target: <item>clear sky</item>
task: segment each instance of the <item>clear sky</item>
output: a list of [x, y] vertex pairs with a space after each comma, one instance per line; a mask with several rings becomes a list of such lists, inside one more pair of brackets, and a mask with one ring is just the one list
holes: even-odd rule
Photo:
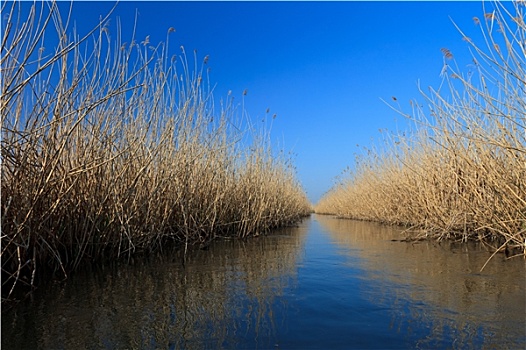
[[[293, 151], [298, 176], [313, 204], [332, 186], [334, 178], [354, 162], [354, 154], [381, 137], [378, 129], [399, 130], [407, 129], [407, 121], [387, 106], [381, 99], [391, 102], [394, 95], [404, 110], [410, 111], [409, 99], [423, 100], [418, 89], [419, 82], [423, 89], [440, 85], [440, 74], [444, 61], [441, 48], [450, 49], [462, 69], [471, 63], [468, 47], [453, 24], [452, 19], [471, 37], [479, 31], [472, 20], [474, 16], [483, 17], [482, 2], [219, 2], [125, 1], [118, 4], [112, 18], [119, 17], [123, 27], [123, 42], [131, 36], [135, 15], [138, 10], [137, 39], [141, 40], [149, 34], [152, 45], [165, 40], [168, 28], [173, 27], [177, 30], [170, 37], [170, 44], [178, 55], [180, 44], [190, 53], [196, 48], [200, 57], [209, 55], [210, 79], [216, 86], [214, 94], [217, 99], [225, 96], [230, 89], [241, 102], [242, 93], [246, 88], [245, 110], [256, 121], [262, 120], [268, 107], [277, 116], [272, 125], [273, 140], [287, 151]], [[80, 33], [91, 27], [113, 6], [113, 2], [79, 2], [74, 5], [73, 15]]]

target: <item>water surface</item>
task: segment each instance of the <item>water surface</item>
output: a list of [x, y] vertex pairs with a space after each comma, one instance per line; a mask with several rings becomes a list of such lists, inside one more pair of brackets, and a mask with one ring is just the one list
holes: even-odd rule
[[246, 240], [216, 241], [206, 250], [191, 251], [184, 260], [181, 252], [171, 252], [129, 265], [121, 265], [77, 274], [65, 283], [54, 283], [39, 289], [31, 300], [2, 315], [2, 349], [163, 349], [205, 349], [226, 348], [255, 349], [354, 349], [459, 348], [464, 349], [499, 348], [524, 349], [526, 345], [526, 264], [523, 258], [507, 260], [499, 254], [480, 272], [490, 254], [475, 244], [421, 242], [416, 244], [390, 241], [400, 237], [400, 230], [376, 224], [314, 215], [295, 228], [281, 230], [272, 235]]

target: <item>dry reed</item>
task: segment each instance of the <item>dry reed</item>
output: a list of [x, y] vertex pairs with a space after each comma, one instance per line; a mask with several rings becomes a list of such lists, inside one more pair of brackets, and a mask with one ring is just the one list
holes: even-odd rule
[[[130, 256], [134, 253], [160, 249], [169, 241], [180, 244], [206, 243], [218, 236], [247, 237], [295, 222], [308, 213], [310, 206], [288, 159], [273, 156], [267, 136], [261, 137], [244, 128], [232, 99], [216, 107], [207, 79], [207, 56], [200, 65], [196, 52], [190, 63], [185, 53], [170, 56], [168, 36], [174, 28], [168, 30], [166, 43], [153, 47], [147, 38], [139, 43], [132, 39], [128, 45], [110, 36], [105, 18], [94, 30], [83, 37], [68, 28], [71, 18], [61, 18], [55, 1], [23, 5], [32, 7], [27, 18], [20, 18], [22, 4], [3, 2], [1, 12], [6, 20], [2, 21], [1, 72], [2, 173], [1, 184], [2, 213], [1, 230], [2, 298], [7, 298], [19, 287], [34, 287], [46, 271], [54, 271], [65, 277], [83, 264]], [[42, 46], [54, 35], [58, 46], [51, 48]]]
[[496, 2], [492, 11], [481, 20], [474, 21], [480, 28], [484, 46], [480, 46], [460, 32], [473, 51], [473, 67], [466, 75], [453, 67], [454, 59], [450, 50], [444, 49], [444, 82], [439, 90], [423, 93], [429, 109], [412, 102], [413, 112], [408, 114], [398, 111], [414, 121], [418, 129], [409, 135], [391, 135], [385, 138], [381, 149], [371, 149], [367, 155], [357, 157], [355, 167], [319, 201], [315, 208], [317, 213], [329, 213], [351, 218], [379, 221], [391, 224], [400, 224], [421, 229], [427, 237], [482, 240], [497, 251], [518, 255], [526, 254], [526, 27], [524, 19], [524, 5], [518, 2], [503, 4]]

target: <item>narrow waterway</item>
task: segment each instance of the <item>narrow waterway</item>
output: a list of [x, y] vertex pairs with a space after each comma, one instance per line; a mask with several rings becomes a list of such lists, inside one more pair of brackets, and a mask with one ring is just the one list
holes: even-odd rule
[[480, 272], [490, 254], [478, 245], [428, 242], [410, 243], [391, 241], [401, 237], [398, 229], [377, 224], [338, 219], [333, 217], [314, 215], [295, 228], [281, 230], [272, 235], [242, 241], [236, 240], [214, 242], [208, 249], [191, 251], [183, 262], [181, 252], [168, 253], [130, 264], [108, 267], [75, 275], [65, 283], [53, 283], [36, 291], [33, 298], [2, 314], [2, 349], [211, 349], [220, 348], [259, 349], [392, 349], [423, 348], [525, 349], [526, 345], [526, 261], [521, 258], [507, 260], [499, 254]]

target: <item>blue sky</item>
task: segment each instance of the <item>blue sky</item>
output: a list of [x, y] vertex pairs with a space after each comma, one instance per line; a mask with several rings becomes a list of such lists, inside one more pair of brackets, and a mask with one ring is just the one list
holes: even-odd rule
[[[112, 18], [120, 18], [123, 29], [123, 42], [131, 36], [136, 10], [138, 14], [136, 39], [141, 40], [149, 34], [152, 45], [165, 40], [168, 28], [173, 27], [177, 30], [170, 37], [170, 45], [178, 55], [180, 44], [189, 52], [196, 49], [200, 58], [209, 55], [210, 81], [216, 85], [214, 93], [217, 100], [226, 96], [230, 89], [240, 102], [243, 90], [249, 90], [244, 102], [246, 111], [254, 121], [260, 123], [268, 107], [271, 115], [278, 114], [272, 125], [272, 137], [277, 146], [293, 153], [299, 179], [313, 204], [333, 185], [333, 179], [354, 162], [354, 154], [381, 137], [379, 129], [404, 130], [408, 127], [407, 121], [387, 106], [381, 99], [388, 101], [395, 95], [403, 110], [410, 111], [409, 99], [423, 100], [418, 89], [418, 83], [425, 90], [429, 86], [438, 87], [441, 81], [440, 74], [444, 61], [441, 48], [450, 49], [462, 70], [471, 63], [468, 47], [453, 24], [452, 19], [473, 38], [479, 30], [471, 18], [484, 16], [482, 2], [173, 2], [169, 1], [153, 2], [125, 1], [118, 4]], [[86, 32], [113, 6], [114, 2], [76, 2], [73, 14], [79, 32]]]

